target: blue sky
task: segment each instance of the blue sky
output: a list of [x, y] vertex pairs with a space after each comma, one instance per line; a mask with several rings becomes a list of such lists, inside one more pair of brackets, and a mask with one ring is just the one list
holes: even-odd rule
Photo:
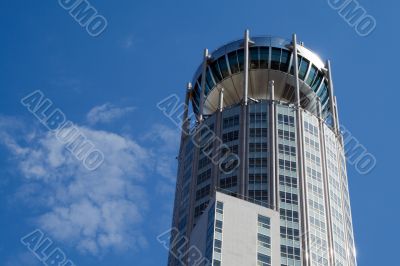
[[[397, 137], [399, 108], [395, 102], [400, 96], [394, 77], [398, 76], [399, 11], [400, 5], [397, 1], [358, 0], [361, 5], [377, 20], [377, 29], [368, 37], [360, 37], [328, 4], [327, 0], [291, 1], [182, 1], [126, 1], [89, 1], [108, 22], [107, 31], [93, 39], [55, 0], [39, 1], [1, 0], [0, 5], [0, 212], [0, 265], [43, 265], [21, 242], [21, 238], [39, 227], [76, 265], [165, 265], [167, 252], [156, 240], [156, 236], [170, 227], [179, 132], [176, 128], [156, 107], [157, 102], [174, 92], [183, 97], [185, 86], [200, 63], [203, 48], [214, 49], [227, 42], [242, 36], [244, 29], [249, 28], [252, 35], [270, 34], [289, 38], [294, 31], [298, 34], [298, 39], [321, 56], [332, 60], [335, 88], [339, 104], [340, 120], [377, 159], [377, 166], [369, 175], [361, 175], [349, 164], [348, 169], [359, 266], [392, 265], [398, 247], [399, 201], [397, 192], [400, 182], [396, 169], [399, 146]], [[102, 171], [90, 174], [54, 138], [20, 102], [21, 98], [36, 90], [41, 90], [106, 156]]]

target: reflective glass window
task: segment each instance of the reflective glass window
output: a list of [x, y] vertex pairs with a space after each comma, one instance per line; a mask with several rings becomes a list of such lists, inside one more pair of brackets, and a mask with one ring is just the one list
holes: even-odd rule
[[307, 84], [311, 86], [311, 85], [313, 82], [316, 76], [318, 71], [316, 67], [313, 65], [311, 69], [307, 79], [306, 82]]
[[259, 67], [259, 48], [257, 47], [251, 47], [249, 53], [250, 51], [250, 69], [258, 69]]
[[237, 54], [239, 66], [239, 70], [242, 71], [244, 70], [244, 51], [242, 48], [241, 50], [237, 50]]
[[284, 72], [287, 72], [288, 70], [290, 58], [290, 53], [288, 51], [284, 50], [282, 50], [281, 55], [280, 66], [280, 70]]
[[229, 64], [232, 74], [240, 72], [239, 71], [239, 66], [238, 64], [236, 51], [234, 51], [230, 53], [229, 52], [228, 57]]
[[229, 72], [228, 67], [226, 60], [226, 57], [224, 56], [220, 58], [219, 57], [218, 62], [219, 68], [221, 72], [223, 78], [225, 78], [229, 76]]
[[215, 86], [215, 84], [211, 76], [211, 74], [209, 70], [210, 69], [207, 69], [206, 76], [206, 90], [205, 95], [209, 95], [208, 94], [211, 89], [211, 88]]
[[219, 68], [218, 63], [216, 60], [215, 62], [213, 62], [210, 66], [211, 69], [214, 77], [216, 80], [216, 82], [220, 82], [223, 79]]
[[302, 80], [304, 80], [309, 66], [309, 61], [306, 59], [301, 57], [300, 56], [301, 60], [299, 60], [299, 66], [300, 64], [299, 71], [299, 78]]
[[271, 59], [271, 69], [279, 70], [280, 61], [281, 53], [281, 49], [277, 48], [272, 48]]
[[315, 93], [317, 91], [321, 83], [323, 78], [323, 73], [319, 71], [318, 72], [318, 73], [311, 86]]
[[259, 51], [260, 68], [265, 69], [269, 68], [268, 67], [269, 55], [269, 47], [261, 47], [260, 46]]

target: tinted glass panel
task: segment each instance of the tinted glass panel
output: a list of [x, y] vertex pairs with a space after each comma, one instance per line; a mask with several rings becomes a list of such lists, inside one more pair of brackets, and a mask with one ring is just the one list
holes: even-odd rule
[[317, 74], [317, 72], [318, 72], [316, 67], [314, 66], [313, 65], [308, 76], [306, 83], [311, 86], [311, 85], [315, 78]]
[[287, 72], [288, 70], [290, 58], [290, 53], [288, 52], [289, 51], [283, 50], [282, 49], [281, 58], [280, 70], [284, 72]]
[[323, 76], [322, 72], [318, 72], [318, 73], [315, 79], [312, 84], [312, 88], [314, 91], [315, 92], [317, 91], [322, 81], [323, 77]]
[[244, 50], [242, 49], [243, 50], [238, 50], [237, 53], [239, 65], [240, 72], [241, 71], [244, 69]]
[[229, 52], [228, 57], [229, 64], [232, 74], [237, 73], [239, 72], [239, 68], [237, 58], [236, 51], [234, 51], [230, 53]]
[[268, 67], [269, 55], [269, 48], [267, 47], [261, 47], [259, 48], [260, 60], [260, 68], [265, 69], [269, 68]]
[[299, 73], [299, 78], [302, 80], [304, 80], [306, 74], [309, 66], [309, 61], [303, 58], [302, 57], [300, 61], [299, 59], [299, 66], [300, 64]]
[[279, 70], [280, 61], [281, 53], [281, 49], [276, 48], [272, 48], [271, 59], [271, 69]]
[[258, 47], [253, 47], [251, 48], [250, 49], [250, 69], [258, 69], [259, 67], [259, 54]]
[[217, 61], [215, 61], [210, 67], [212, 71], [213, 75], [216, 80], [216, 82], [220, 82], [222, 80], [222, 76], [219, 70], [219, 67]]
[[224, 56], [219, 59], [218, 58], [218, 63], [221, 73], [224, 79], [225, 78], [229, 76], [229, 72], [228, 67], [225, 56]]

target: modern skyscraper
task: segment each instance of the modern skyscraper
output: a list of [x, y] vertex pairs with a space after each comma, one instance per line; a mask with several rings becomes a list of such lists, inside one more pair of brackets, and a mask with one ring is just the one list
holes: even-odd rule
[[340, 132], [336, 97], [334, 92], [330, 62], [323, 62], [319, 56], [296, 41], [296, 34], [291, 41], [274, 37], [250, 37], [247, 30], [244, 38], [227, 44], [210, 53], [205, 49], [204, 59], [187, 90], [185, 110], [183, 114], [182, 133], [171, 238], [168, 265], [203, 265], [248, 266], [253, 265], [356, 266], [356, 259], [343, 140]]

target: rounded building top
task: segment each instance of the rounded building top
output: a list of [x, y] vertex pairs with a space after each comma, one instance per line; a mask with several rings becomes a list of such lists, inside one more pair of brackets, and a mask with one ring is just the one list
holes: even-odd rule
[[[244, 38], [226, 44], [213, 51], [207, 58], [205, 68], [204, 63], [199, 66], [193, 78], [193, 87], [191, 98], [194, 112], [198, 115], [200, 114], [200, 102], [203, 98], [203, 115], [210, 115], [218, 109], [219, 101], [219, 92], [223, 87], [224, 91], [223, 103], [224, 107], [236, 104], [242, 101], [244, 79], [243, 75], [245, 54], [244, 47]], [[268, 84], [272, 79], [275, 83], [275, 99], [285, 102], [294, 102], [295, 92], [293, 45], [291, 41], [279, 37], [265, 36], [259, 36], [250, 38], [249, 53], [249, 79], [248, 96], [253, 99], [260, 100], [269, 99]], [[302, 43], [297, 45], [298, 55], [299, 77], [301, 105], [304, 109], [315, 110], [320, 101], [323, 118], [327, 117], [330, 110], [329, 99], [330, 95], [328, 67], [317, 54], [308, 49]], [[205, 71], [204, 97], [202, 98], [202, 79], [203, 71]]]

